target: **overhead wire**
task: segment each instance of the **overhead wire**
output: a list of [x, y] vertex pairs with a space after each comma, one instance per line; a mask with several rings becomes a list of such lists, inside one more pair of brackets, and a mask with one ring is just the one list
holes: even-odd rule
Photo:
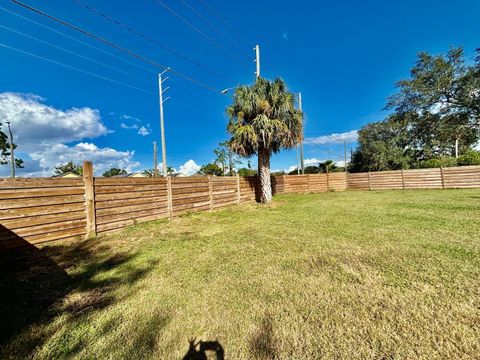
[[219, 19], [226, 25], [235, 33], [237, 37], [247, 44], [249, 46], [250, 46], [250, 42], [245, 39], [238, 31], [235, 27], [222, 16], [210, 6], [207, 2], [203, 0], [199, 0], [203, 5], [206, 8], [216, 17]]
[[218, 77], [233, 83], [236, 81], [200, 63], [167, 46], [160, 42], [128, 25], [93, 7], [79, 0], [73, 0], [73, 2], [80, 6], [97, 15], [102, 17], [108, 21], [117, 25], [153, 44], [174, 55], [184, 60], [193, 64], [199, 68], [205, 71], [215, 75]]
[[0, 9], [22, 19], [43, 28], [76, 42], [107, 55], [121, 61], [153, 74], [157, 74], [152, 70], [123, 58], [102, 49], [81, 40], [76, 38], [56, 29], [50, 27], [28, 18], [13, 11], [7, 9], [0, 6]]
[[110, 65], [104, 63], [89, 57], [75, 52], [56, 45], [44, 40], [35, 37], [22, 32], [16, 30], [0, 24], [0, 27], [9, 31], [30, 39], [49, 46], [54, 48], [76, 56], [89, 61], [105, 67], [123, 74], [142, 81], [146, 82], [150, 84], [156, 84], [152, 81], [150, 81], [132, 74], [126, 71], [122, 70]]
[[243, 52], [244, 52], [249, 58], [250, 54], [246, 52], [244, 48], [240, 47], [235, 41], [230, 38], [230, 36], [221, 30], [205, 17], [186, 0], [181, 0], [181, 2], [193, 12], [203, 21], [216, 32], [220, 34], [222, 36], [231, 44], [235, 47]]
[[0, 47], [6, 48], [23, 54], [27, 55], [61, 66], [95, 77], [101, 79], [120, 85], [134, 89], [151, 95], [155, 95], [154, 93], [144, 89], [114, 79], [85, 70], [79, 68], [74, 66], [70, 65], [36, 54], [14, 47], [8, 45], [0, 42]]
[[179, 77], [196, 84], [220, 95], [221, 91], [193, 78], [171, 68], [161, 64], [149, 58], [148, 58], [110, 41], [104, 38], [86, 30], [56, 17], [17, 0], [11, 0], [12, 2], [29, 10], [81, 33], [105, 44], [153, 66], [166, 70]]
[[202, 36], [221, 50], [231, 58], [244, 67], [249, 69], [245, 62], [231, 52], [216, 41], [209, 36], [203, 32], [190, 22], [182, 16], [180, 15], [163, 2], [160, 0], [155, 0], [157, 3], [166, 9], [176, 17]]

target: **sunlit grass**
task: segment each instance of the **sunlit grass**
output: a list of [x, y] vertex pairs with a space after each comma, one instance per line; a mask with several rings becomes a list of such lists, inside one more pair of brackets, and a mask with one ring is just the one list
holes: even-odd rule
[[[11, 333], [0, 357], [49, 359], [70, 357], [75, 358], [181, 359], [188, 349], [190, 339], [220, 342], [228, 359], [441, 359], [478, 358], [480, 333], [480, 190], [475, 190], [348, 192], [278, 196], [271, 206], [246, 205], [210, 213], [199, 213], [176, 219], [137, 225], [116, 234], [79, 243], [65, 242], [48, 246], [32, 256], [51, 259], [43, 277], [19, 281], [27, 274], [20, 272], [2, 278], [2, 291], [9, 291], [23, 301], [10, 301], [7, 320], [13, 322], [21, 312], [22, 324]], [[33, 306], [35, 299], [51, 296], [48, 309]], [[44, 286], [49, 274], [60, 281]]]

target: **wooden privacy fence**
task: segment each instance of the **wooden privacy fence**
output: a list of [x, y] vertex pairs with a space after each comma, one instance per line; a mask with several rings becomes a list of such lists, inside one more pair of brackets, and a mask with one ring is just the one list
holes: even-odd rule
[[403, 170], [374, 172], [347, 174], [347, 185], [348, 189], [361, 190], [416, 189], [437, 189], [468, 188], [480, 188], [480, 166], [466, 166], [462, 167], [457, 167]]
[[[163, 218], [170, 218], [189, 212], [211, 210], [231, 205], [254, 201], [257, 189], [255, 177], [223, 177], [113, 178], [93, 177], [91, 163], [84, 163], [84, 178], [0, 179], [0, 250], [26, 245], [107, 233], [135, 223]], [[480, 166], [450, 168], [389, 171], [351, 174], [337, 173], [271, 177], [273, 194], [336, 191], [350, 189], [359, 190], [480, 188]]]
[[291, 193], [302, 193], [334, 191], [342, 191], [347, 189], [346, 176], [344, 172], [339, 173], [319, 174], [297, 175], [290, 175], [276, 176], [272, 177], [272, 186], [274, 194]]
[[163, 218], [170, 218], [189, 212], [210, 210], [255, 200], [255, 177], [222, 177], [114, 178], [92, 177], [92, 165], [87, 161], [84, 165], [84, 178], [56, 178], [16, 179], [6, 178], [0, 179], [0, 250], [64, 239], [90, 236], [107, 233], [135, 223]]

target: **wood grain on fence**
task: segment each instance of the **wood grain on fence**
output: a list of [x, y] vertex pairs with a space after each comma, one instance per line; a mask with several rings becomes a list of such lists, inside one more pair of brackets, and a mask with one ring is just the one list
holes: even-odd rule
[[415, 189], [468, 188], [480, 188], [480, 166], [466, 166], [464, 167], [435, 168], [427, 169], [416, 169], [363, 173], [355, 173], [347, 175], [348, 189], [365, 190]]
[[134, 223], [164, 218], [169, 216], [168, 205], [167, 182], [165, 178], [102, 178], [98, 177], [94, 179], [96, 224], [96, 232], [100, 234], [117, 230]]
[[[347, 185], [344, 171], [339, 173], [319, 174], [298, 175], [278, 176], [272, 177], [272, 185], [274, 188], [274, 194], [283, 193], [310, 193], [332, 191], [342, 191], [347, 189]], [[276, 189], [277, 184], [281, 184], [280, 189]]]
[[84, 194], [84, 184], [82, 179], [0, 179], [0, 250], [34, 244], [80, 236], [84, 236], [86, 232], [85, 201]]

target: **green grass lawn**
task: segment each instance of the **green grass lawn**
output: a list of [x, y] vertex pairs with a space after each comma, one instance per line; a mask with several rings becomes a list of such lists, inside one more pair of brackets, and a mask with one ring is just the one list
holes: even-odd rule
[[0, 281], [2, 314], [0, 358], [79, 359], [182, 359], [189, 347], [189, 340], [218, 341], [229, 359], [479, 359], [480, 349], [480, 190], [432, 190], [426, 191], [345, 192], [277, 196], [271, 206], [245, 205], [210, 213], [197, 213], [170, 221], [158, 221], [134, 226], [116, 234], [80, 242], [59, 242], [30, 253], [19, 265], [1, 274]]

